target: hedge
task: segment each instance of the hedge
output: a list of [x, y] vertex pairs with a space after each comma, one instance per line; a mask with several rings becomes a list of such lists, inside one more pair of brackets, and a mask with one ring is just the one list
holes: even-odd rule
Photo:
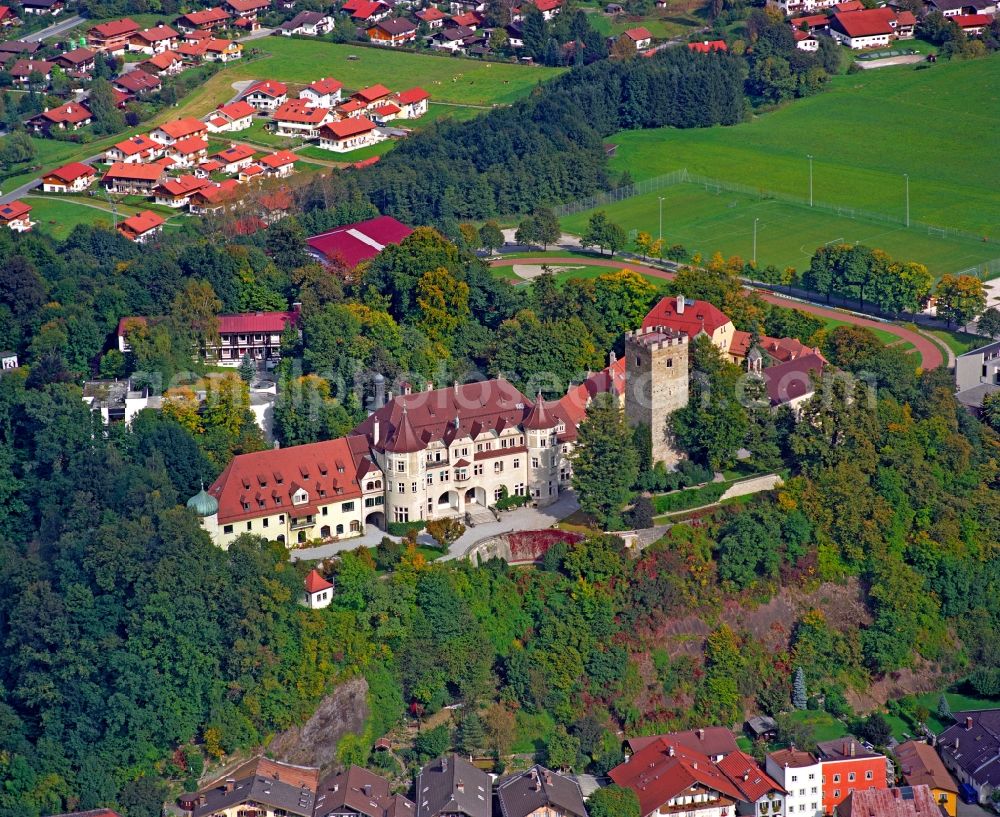
[[419, 531], [424, 529], [425, 525], [425, 521], [414, 521], [412, 522], [389, 522], [387, 525], [387, 531], [390, 535], [404, 537], [409, 531]]

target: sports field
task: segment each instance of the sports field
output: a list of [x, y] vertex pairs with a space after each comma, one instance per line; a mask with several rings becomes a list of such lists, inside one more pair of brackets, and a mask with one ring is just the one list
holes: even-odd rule
[[[666, 244], [681, 244], [690, 252], [700, 252], [705, 258], [718, 251], [727, 257], [737, 255], [747, 260], [753, 259], [754, 226], [756, 222], [758, 266], [772, 264], [782, 269], [790, 265], [800, 271], [807, 266], [816, 248], [827, 243], [859, 243], [883, 249], [898, 260], [911, 260], [926, 264], [936, 276], [965, 269], [1000, 256], [1000, 241], [989, 242], [927, 234], [927, 229], [905, 228], [854, 220], [798, 206], [692, 184], [679, 184], [656, 192], [635, 197], [600, 208], [627, 230], [648, 231], [655, 239], [659, 230], [659, 198], [663, 197], [663, 237]], [[590, 211], [565, 217], [561, 221], [565, 231], [580, 235], [585, 231]]]
[[909, 174], [911, 220], [958, 228], [996, 240], [991, 257], [1000, 257], [1000, 165], [993, 150], [1000, 99], [1000, 54], [963, 62], [940, 62], [921, 70], [911, 67], [889, 68], [835, 77], [824, 93], [794, 102], [736, 127], [680, 130], [665, 129], [623, 132], [605, 140], [619, 145], [611, 167], [628, 171], [636, 181], [682, 168], [710, 177], [807, 198], [809, 191], [809, 155], [813, 156], [813, 188], [816, 201], [905, 216], [905, 174]]

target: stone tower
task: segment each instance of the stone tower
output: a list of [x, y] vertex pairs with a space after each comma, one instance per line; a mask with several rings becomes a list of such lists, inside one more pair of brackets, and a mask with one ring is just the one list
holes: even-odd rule
[[652, 459], [654, 463], [663, 462], [669, 469], [679, 461], [680, 455], [673, 447], [667, 432], [667, 418], [673, 412], [685, 406], [688, 401], [688, 335], [662, 326], [654, 326], [625, 333], [626, 375], [625, 415], [628, 422], [633, 426], [642, 424], [650, 429], [652, 440]]

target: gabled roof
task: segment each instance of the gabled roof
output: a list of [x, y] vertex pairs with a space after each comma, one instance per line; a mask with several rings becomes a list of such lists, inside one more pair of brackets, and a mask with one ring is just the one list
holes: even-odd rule
[[365, 20], [377, 13], [389, 7], [380, 0], [363, 0], [363, 2], [358, 3], [354, 9], [352, 14], [352, 18], [358, 20]]
[[159, 88], [162, 84], [159, 78], [147, 73], [141, 69], [136, 68], [120, 76], [113, 81], [116, 85], [134, 93], [139, 93]]
[[402, 105], [413, 104], [429, 98], [430, 94], [422, 88], [418, 87], [414, 87], [407, 90], [400, 92], [397, 96], [398, 103]]
[[636, 42], [652, 38], [652, 35], [646, 27], [637, 27], [626, 30], [624, 33], [627, 37]]
[[272, 80], [265, 80], [253, 84], [244, 91], [240, 98], [244, 99], [248, 96], [254, 94], [258, 94], [272, 98], [277, 98], [287, 94], [287, 86], [283, 82]]
[[181, 60], [181, 56], [176, 52], [171, 50], [167, 50], [154, 55], [146, 60], [144, 64], [148, 64], [160, 70], [165, 70]]
[[273, 112], [273, 120], [278, 121], [320, 125], [330, 114], [329, 109], [309, 106], [305, 100], [297, 99], [289, 99]]
[[31, 73], [36, 72], [44, 76], [49, 74], [54, 66], [55, 68], [55, 63], [43, 60], [18, 59], [9, 70], [12, 75], [16, 77], [28, 77]]
[[163, 175], [163, 167], [151, 164], [115, 162], [105, 173], [103, 180], [112, 179], [123, 179], [137, 181], [156, 181]]
[[880, 8], [843, 12], [834, 14], [831, 21], [832, 26], [851, 38], [885, 35], [890, 34], [894, 31], [892, 23], [896, 21], [896, 13], [892, 8], [884, 7]]
[[[766, 368], [762, 372], [771, 406], [782, 405], [814, 391], [811, 375], [821, 375], [826, 361], [817, 353], [812, 353]], [[827, 744], [819, 744], [818, 749], [821, 754], [838, 751], [836, 746], [841, 741], [834, 741]], [[852, 738], [853, 742], [861, 743]], [[861, 747], [861, 752], [866, 751]]]
[[962, 711], [955, 714], [956, 723], [943, 731], [939, 737], [938, 746], [942, 756], [966, 773], [976, 785], [988, 784], [994, 787], [1000, 786], [1000, 709]]
[[122, 222], [119, 228], [136, 235], [142, 235], [161, 226], [166, 222], [160, 215], [148, 210], [132, 216]]
[[743, 799], [747, 802], [755, 802], [769, 793], [773, 792], [784, 794], [785, 790], [765, 772], [760, 768], [754, 758], [741, 751], [735, 751], [725, 756], [717, 765], [743, 795]]
[[98, 53], [91, 48], [81, 47], [65, 52], [55, 59], [59, 60], [63, 60], [75, 65], [80, 65], [95, 60]]
[[70, 102], [42, 113], [41, 116], [55, 123], [68, 123], [73, 124], [80, 123], [92, 118], [91, 112], [83, 104]]
[[933, 747], [921, 741], [909, 740], [897, 746], [894, 752], [899, 763], [900, 770], [906, 782], [911, 786], [927, 785], [932, 788], [957, 794], [959, 789]]
[[537, 764], [529, 770], [500, 779], [496, 784], [495, 792], [502, 817], [528, 817], [542, 809], [550, 808], [563, 817], [588, 817], [579, 785], [573, 780]]
[[342, 89], [344, 83], [332, 78], [322, 78], [311, 83], [307, 88], [321, 95], [325, 95], [337, 92]]
[[253, 156], [255, 150], [247, 145], [239, 144], [235, 144], [216, 153], [212, 154], [213, 158], [218, 159], [224, 163], [230, 163], [244, 160]]
[[[396, 806], [390, 793], [388, 781], [366, 769], [353, 765], [347, 769], [332, 775], [321, 782], [317, 795], [315, 817], [326, 817], [326, 815], [359, 814], [368, 817], [384, 817], [388, 809]], [[414, 805], [407, 801], [411, 815]]]
[[184, 20], [191, 24], [196, 26], [217, 24], [229, 19], [232, 16], [226, 11], [220, 7], [215, 7], [192, 12], [180, 16], [179, 20]]
[[149, 43], [153, 43], [178, 37], [178, 32], [169, 26], [164, 25], [160, 25], [155, 27], [145, 29], [135, 32], [132, 36], [136, 37]]
[[312, 817], [319, 774], [316, 768], [299, 766], [259, 757], [243, 765], [226, 777], [233, 785], [221, 780], [200, 792], [200, 802], [192, 812], [193, 817], [204, 817], [219, 811], [224, 811], [246, 802], [261, 803], [273, 809], [280, 809], [296, 817]]
[[728, 46], [724, 40], [714, 40], [712, 41], [705, 41], [688, 43], [688, 49], [695, 52], [702, 53], [710, 53], [716, 51], [728, 51]]
[[930, 789], [925, 785], [887, 789], [855, 789], [837, 808], [837, 814], [843, 817], [937, 817], [945, 810], [936, 801]]
[[391, 36], [399, 36], [416, 32], [416, 27], [412, 22], [404, 18], [394, 18], [377, 22], [374, 27], [383, 31]]
[[174, 179], [170, 179], [166, 180], [157, 187], [157, 191], [164, 191], [172, 196], [186, 196], [210, 184], [209, 180], [191, 175], [184, 175]]
[[115, 37], [120, 37], [134, 33], [139, 30], [138, 24], [129, 18], [122, 18], [122, 19], [111, 21], [94, 26], [88, 32], [104, 39]]
[[429, 23], [445, 19], [448, 15], [443, 12], [435, 6], [430, 6], [416, 12], [416, 16], [423, 21]]
[[684, 299], [683, 308], [678, 300], [683, 296], [667, 296], [655, 305], [644, 318], [642, 328], [662, 326], [684, 333], [693, 338], [703, 331], [710, 336], [719, 328], [731, 322], [728, 316], [712, 304], [706, 301], [697, 300], [693, 301]]
[[[333, 584], [326, 580], [316, 569], [312, 569], [307, 575], [304, 581], [304, 585], [305, 591], [311, 594], [334, 588]], [[318, 808], [321, 803], [317, 802]]]
[[401, 108], [393, 103], [386, 103], [373, 109], [373, 113], [378, 116], [387, 116], [399, 113], [401, 112]]
[[255, 109], [248, 103], [243, 100], [240, 100], [229, 104], [221, 106], [215, 110], [218, 114], [231, 120], [239, 120], [255, 114]]
[[768, 755], [778, 767], [784, 767], [799, 768], [816, 765], [820, 762], [809, 752], [792, 748], [788, 748], [774, 751]]
[[365, 117], [357, 117], [355, 118], [349, 118], [325, 124], [320, 132], [337, 139], [343, 139], [373, 130], [377, 127], [374, 122]]
[[399, 243], [412, 233], [412, 229], [390, 216], [381, 216], [364, 221], [348, 224], [308, 238], [307, 243], [310, 248], [332, 260], [341, 259], [352, 268], [362, 261], [374, 258], [386, 245]]
[[270, 7], [270, 0], [226, 0], [226, 5], [233, 9], [239, 13], [244, 13], [262, 10]]
[[459, 813], [474, 817], [490, 817], [492, 804], [490, 776], [457, 755], [450, 755], [430, 762], [421, 769], [416, 782], [417, 817], [434, 817], [443, 813], [454, 814]]
[[73, 162], [53, 170], [46, 174], [46, 178], [53, 177], [67, 183], [71, 183], [76, 180], [82, 177], [88, 177], [96, 175], [96, 170], [91, 166], [78, 162]]
[[177, 141], [168, 150], [186, 156], [202, 152], [207, 151], [208, 147], [208, 140], [201, 136], [192, 136]]
[[32, 207], [20, 201], [15, 201], [4, 204], [0, 204], [0, 220], [9, 221], [19, 219], [31, 211]]
[[390, 91], [385, 85], [377, 84], [358, 91], [352, 96], [367, 103], [373, 102], [390, 94]]
[[286, 150], [281, 150], [263, 157], [259, 160], [260, 164], [273, 169], [279, 168], [296, 162], [298, 158], [293, 152]]
[[[961, 28], [985, 27], [990, 25], [994, 18], [986, 14], [963, 14], [961, 15], [955, 15], [949, 18], [953, 21]], [[903, 23], [902, 14], [900, 14], [900, 23]]]
[[[706, 727], [702, 728], [681, 731], [652, 736], [626, 738], [626, 742], [632, 751], [637, 753], [647, 746], [653, 744], [662, 739], [670, 744], [687, 747], [696, 752], [702, 753], [712, 757], [728, 754], [740, 750], [731, 731], [723, 727]], [[615, 364], [624, 364], [626, 359], [622, 358]]]
[[156, 129], [163, 132], [172, 139], [181, 139], [192, 135], [205, 133], [207, 129], [204, 123], [199, 120], [192, 117], [186, 117], [159, 125]]

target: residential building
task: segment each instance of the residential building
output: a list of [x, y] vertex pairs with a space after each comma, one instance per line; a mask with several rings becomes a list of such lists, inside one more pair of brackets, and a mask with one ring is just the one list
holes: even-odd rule
[[383, 102], [390, 96], [390, 92], [388, 88], [381, 84], [377, 84], [360, 90], [353, 94], [352, 98], [363, 103], [366, 107], [371, 108]]
[[281, 24], [278, 29], [282, 35], [289, 36], [295, 35], [306, 36], [320, 36], [334, 30], [335, 22], [333, 16], [322, 12], [302, 11], [295, 15], [292, 19]]
[[414, 817], [415, 805], [405, 797], [390, 794], [388, 781], [366, 769], [353, 765], [347, 769], [331, 775], [320, 783], [316, 800], [315, 817], [408, 817]]
[[[937, 746], [946, 768], [954, 774], [960, 784], [976, 794], [981, 805], [991, 803], [994, 791], [1000, 789], [1000, 709], [984, 710], [972, 710], [955, 713], [956, 723], [944, 730], [938, 737]], [[1000, 343], [991, 345], [1000, 348]]]
[[231, 209], [237, 204], [240, 197], [239, 188], [239, 182], [235, 179], [227, 179], [221, 182], [204, 187], [192, 194], [189, 204], [189, 213], [200, 215], [206, 215], [219, 214]]
[[830, 34], [838, 41], [852, 49], [857, 50], [888, 45], [891, 40], [898, 38], [912, 38], [916, 20], [912, 14], [906, 11], [898, 13], [890, 7], [835, 13], [830, 21]]
[[207, 137], [208, 129], [204, 123], [190, 116], [165, 123], [153, 130], [150, 134], [150, 139], [162, 145], [169, 146], [180, 140], [194, 136]]
[[856, 738], [849, 735], [842, 738], [817, 744], [817, 756], [823, 765], [823, 808], [825, 814], [832, 814], [837, 806], [853, 792], [871, 789], [886, 789], [890, 778], [888, 771], [889, 761], [885, 756], [867, 748]]
[[256, 180], [261, 180], [264, 176], [264, 168], [259, 164], [255, 162], [242, 168], [238, 173], [238, 181], [242, 184], [246, 184]]
[[624, 36], [633, 42], [637, 51], [643, 52], [652, 46], [652, 35], [647, 28], [643, 27], [630, 28], [624, 32]]
[[325, 124], [319, 129], [319, 147], [328, 150], [336, 152], [347, 152], [372, 145], [387, 138], [377, 128], [374, 122], [365, 117], [358, 117], [345, 119]]
[[51, 73], [56, 64], [46, 60], [19, 59], [10, 67], [9, 72], [15, 83], [26, 87], [33, 81], [37, 81], [40, 89], [47, 87], [51, 80]]
[[105, 152], [104, 157], [106, 162], [111, 163], [119, 162], [136, 164], [146, 162], [159, 157], [163, 153], [164, 145], [145, 135], [137, 135], [114, 145]]
[[182, 15], [175, 20], [175, 25], [184, 32], [199, 31], [214, 31], [228, 26], [232, 16], [229, 12], [219, 6], [187, 13]]
[[723, 40], [704, 40], [706, 41], [688, 43], [688, 49], [697, 53], [709, 54], [716, 51], [728, 51], [727, 43]]
[[765, 761], [765, 770], [784, 790], [785, 814], [789, 817], [820, 817], [824, 814], [823, 805], [823, 769], [819, 759], [809, 752], [792, 747], [767, 754]]
[[34, 41], [29, 42], [24, 40], [5, 40], [0, 43], [0, 60], [5, 61], [9, 59], [11, 55], [26, 56], [31, 56], [41, 49], [41, 43]]
[[210, 133], [231, 132], [239, 132], [252, 126], [255, 109], [243, 99], [217, 108], [206, 120], [207, 129]]
[[168, 179], [154, 189], [154, 199], [157, 204], [177, 209], [188, 205], [192, 194], [210, 184], [209, 180], [192, 175], [184, 175], [174, 179]]
[[318, 137], [322, 126], [335, 120], [334, 114], [326, 108], [311, 106], [305, 99], [289, 99], [272, 114], [275, 132], [280, 135], [310, 139]]
[[177, 31], [168, 26], [160, 25], [154, 27], [140, 30], [131, 35], [128, 42], [128, 50], [152, 55], [163, 51], [172, 49], [176, 47], [179, 35]]
[[650, 745], [662, 740], [669, 744], [685, 747], [695, 752], [706, 755], [712, 762], [717, 763], [730, 753], [740, 751], [731, 730], [723, 727], [703, 727], [694, 729], [658, 735], [626, 738], [623, 748], [627, 758]]
[[307, 244], [314, 255], [321, 259], [345, 265], [351, 269], [363, 261], [372, 259], [389, 244], [398, 244], [412, 233], [412, 229], [390, 216], [380, 216], [373, 219], [345, 225], [311, 237], [307, 239]]
[[336, 112], [340, 118], [359, 118], [363, 116], [367, 110], [367, 105], [359, 100], [355, 99], [351, 99], [337, 106]]
[[497, 817], [588, 817], [580, 788], [576, 781], [536, 764], [529, 770], [501, 778], [496, 782], [494, 793], [499, 810]]
[[154, 190], [162, 181], [164, 174], [164, 169], [161, 165], [115, 162], [105, 173], [101, 181], [102, 186], [109, 192], [118, 194], [147, 196], [152, 194]]
[[92, 115], [89, 109], [81, 103], [69, 102], [58, 107], [46, 110], [28, 120], [27, 125], [36, 132], [48, 132], [54, 127], [59, 130], [77, 130], [90, 124], [92, 120]]
[[165, 154], [172, 162], [171, 167], [180, 169], [193, 167], [201, 163], [207, 156], [209, 144], [205, 136], [191, 136], [177, 141], [172, 145], [167, 147]]
[[93, 167], [79, 162], [73, 162], [49, 172], [42, 177], [42, 187], [44, 192], [61, 193], [84, 192], [96, 179], [97, 172]]
[[464, 52], [467, 42], [475, 38], [475, 33], [469, 27], [448, 27], [438, 31], [431, 37], [431, 47], [436, 49], [459, 53]]
[[399, 119], [414, 119], [418, 118], [426, 113], [428, 109], [429, 99], [430, 94], [420, 87], [414, 87], [399, 93], [395, 98], [395, 102], [400, 108]]
[[299, 99], [304, 101], [311, 106], [331, 109], [337, 106], [341, 101], [343, 84], [338, 80], [331, 78], [322, 78], [311, 83], [299, 93]]
[[367, 34], [372, 43], [394, 47], [412, 42], [416, 39], [417, 29], [413, 22], [404, 18], [398, 17], [397, 18], [382, 20], [374, 24], [367, 29]]
[[426, 23], [431, 30], [442, 28], [445, 19], [447, 19], [447, 15], [435, 6], [432, 5], [418, 11], [414, 14], [420, 21]]
[[212, 158], [222, 163], [221, 171], [230, 175], [235, 174], [249, 165], [253, 162], [254, 149], [246, 145], [238, 144], [231, 144], [229, 147], [212, 155]]
[[17, 354], [15, 352], [7, 351], [2, 351], [0, 354], [0, 371], [7, 371], [19, 368], [19, 362]]
[[148, 73], [154, 74], [158, 76], [172, 76], [180, 73], [183, 68], [183, 60], [181, 55], [177, 51], [168, 50], [155, 55], [147, 60], [141, 63], [140, 67]]
[[761, 769], [753, 757], [741, 751], [730, 753], [717, 762], [717, 766], [729, 779], [741, 794], [736, 806], [736, 814], [745, 817], [782, 817], [786, 814], [785, 807], [785, 789]]
[[287, 86], [283, 83], [272, 80], [265, 80], [252, 85], [239, 97], [260, 112], [272, 112], [281, 106], [287, 99]]
[[373, 121], [378, 125], [385, 125], [395, 119], [400, 115], [401, 111], [400, 107], [393, 103], [386, 103], [373, 109], [371, 113]]
[[48, 15], [55, 16], [59, 14], [64, 8], [64, 3], [60, 0], [22, 0], [21, 5], [22, 13], [29, 15], [44, 16]]
[[124, 53], [127, 49], [130, 38], [139, 31], [139, 25], [128, 17], [94, 26], [87, 33], [87, 41], [90, 46], [98, 51], [113, 55]]
[[0, 7], [0, 28], [5, 28], [12, 27], [20, 23], [19, 19], [11, 8], [4, 5]]
[[458, 755], [442, 757], [427, 764], [419, 772], [416, 783], [416, 817], [490, 817], [492, 806], [490, 776]]
[[1000, 390], [1000, 342], [994, 342], [958, 355], [955, 365], [956, 399], [968, 409], [977, 414], [981, 410], [984, 396]]
[[941, 811], [929, 787], [924, 785], [877, 790], [857, 790], [850, 795], [834, 810], [834, 817], [939, 817]]
[[819, 40], [814, 34], [798, 29], [793, 29], [793, 35], [797, 49], [809, 52], [817, 52], [819, 49]]
[[137, 413], [146, 408], [160, 408], [162, 399], [151, 395], [148, 387], [138, 387], [128, 379], [123, 380], [93, 380], [85, 382], [83, 388], [83, 401], [92, 412], [99, 413], [105, 426], [120, 422], [130, 425]]
[[894, 752], [901, 774], [908, 787], [927, 786], [930, 790], [935, 803], [950, 817], [956, 817], [957, 811], [958, 787], [935, 750], [931, 745], [918, 740], [910, 740], [896, 746]]
[[995, 18], [986, 14], [961, 14], [955, 15], [950, 18], [967, 36], [977, 36], [982, 34], [984, 30], [990, 26]]
[[96, 62], [97, 52], [91, 48], [80, 47], [68, 51], [54, 58], [54, 62], [67, 71], [89, 72], [95, 68]]
[[118, 231], [127, 238], [137, 243], [144, 243], [154, 238], [162, 232], [162, 228], [165, 221], [163, 217], [151, 211], [146, 210], [124, 220], [118, 227]]
[[263, 157], [258, 161], [267, 175], [282, 178], [291, 175], [294, 171], [294, 165], [298, 158], [295, 154], [287, 150], [282, 150]]
[[34, 222], [31, 221], [30, 214], [32, 207], [20, 201], [14, 201], [0, 205], [0, 227], [6, 227], [15, 232], [27, 232], [34, 226]]
[[204, 50], [204, 59], [210, 62], [215, 62], [226, 63], [241, 59], [243, 52], [243, 47], [242, 43], [228, 39], [210, 38], [203, 42]]
[[225, 5], [232, 13], [236, 21], [235, 26], [252, 30], [260, 27], [257, 21], [258, 14], [265, 12], [271, 7], [271, 0], [225, 0]]
[[[332, 602], [334, 585], [320, 574], [316, 569], [312, 569], [307, 575], [304, 581], [304, 590], [302, 603], [311, 609], [322, 609], [328, 606]], [[318, 802], [321, 797], [317, 797], [317, 808], [324, 808], [326, 804]], [[188, 502], [189, 508], [192, 502], [198, 501], [198, 495]]]
[[147, 73], [138, 67], [130, 71], [120, 75], [113, 80], [114, 87], [132, 95], [141, 97], [147, 94], [161, 90], [162, 83], [158, 76]]
[[468, 11], [451, 16], [446, 23], [449, 27], [466, 27], [473, 31], [480, 27], [484, 21], [484, 17], [476, 11]]
[[755, 349], [750, 353], [749, 370], [759, 373], [763, 379], [769, 404], [772, 410], [784, 405], [790, 408], [797, 414], [801, 406], [815, 394], [814, 379], [822, 376], [826, 363], [825, 359], [819, 354], [810, 354], [765, 368], [762, 367], [760, 353]]
[[357, 24], [373, 23], [386, 18], [391, 14], [391, 7], [386, 3], [381, 0], [363, 0], [356, 5], [354, 10], [351, 14], [352, 21]]
[[960, 15], [983, 14], [997, 15], [997, 0], [924, 0], [927, 12], [940, 11], [944, 17], [952, 17]]
[[[252, 812], [259, 817], [313, 817], [320, 771], [312, 767], [298, 766], [262, 757], [258, 757], [242, 765], [224, 779], [196, 793], [183, 794], [177, 799], [181, 809], [191, 817], [234, 817]], [[212, 503], [199, 494], [196, 512], [209, 509]]]

